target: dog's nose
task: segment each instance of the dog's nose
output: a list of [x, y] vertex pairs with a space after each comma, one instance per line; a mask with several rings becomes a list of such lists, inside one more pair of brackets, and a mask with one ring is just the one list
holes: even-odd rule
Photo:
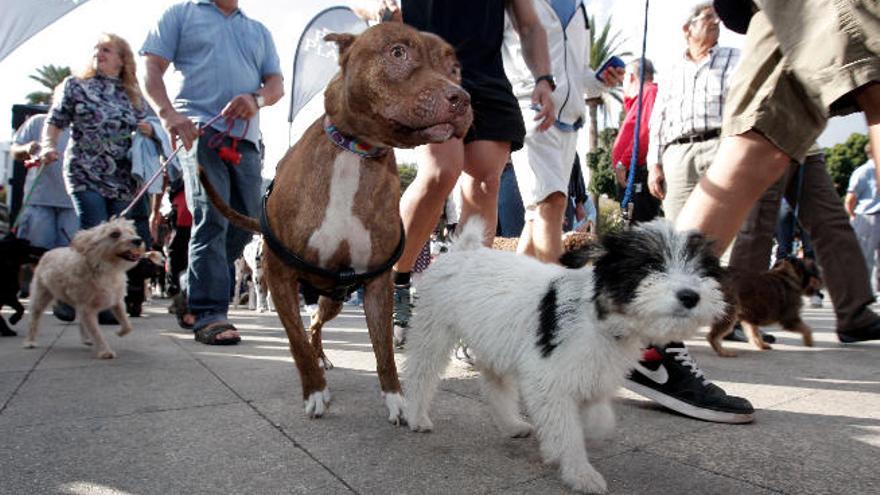
[[143, 240], [140, 238], [136, 238], [131, 241], [134, 246], [140, 246], [142, 243], [143, 245]]
[[699, 303], [700, 297], [698, 293], [690, 289], [680, 289], [676, 294], [676, 296], [681, 303], [685, 308], [690, 309], [694, 307]]
[[470, 99], [469, 95], [465, 90], [456, 87], [451, 89], [447, 94], [447, 99], [454, 114], [462, 114], [466, 111], [470, 104]]

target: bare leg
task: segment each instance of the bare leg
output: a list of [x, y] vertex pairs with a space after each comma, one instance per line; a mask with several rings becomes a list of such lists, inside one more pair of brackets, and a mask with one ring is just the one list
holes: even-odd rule
[[517, 251], [523, 254], [529, 254], [546, 263], [557, 263], [562, 253], [562, 224], [564, 217], [566, 205], [566, 195], [560, 192], [555, 192], [537, 204], [534, 218], [526, 222], [529, 228], [524, 228], [520, 240]]
[[765, 190], [784, 174], [790, 158], [757, 132], [750, 131], [745, 134], [723, 138], [714, 162], [689, 198], [677, 219], [676, 226], [679, 230], [697, 229], [715, 241], [714, 251], [719, 255], [724, 252], [732, 241], [751, 208]]
[[426, 145], [420, 148], [419, 167], [415, 180], [406, 190], [401, 199], [400, 210], [406, 233], [405, 247], [401, 257], [394, 266], [394, 270], [401, 272], [410, 272], [420, 252], [430, 236], [441, 213], [447, 197], [454, 187], [463, 168], [464, 162], [464, 146], [460, 139], [452, 139], [444, 143]]
[[477, 215], [484, 220], [487, 229], [484, 240], [485, 246], [490, 246], [496, 230], [497, 220], [498, 195], [501, 175], [510, 153], [510, 143], [499, 141], [474, 141], [465, 145], [464, 168], [465, 174], [462, 181], [462, 209], [460, 224], [465, 225], [470, 216]]

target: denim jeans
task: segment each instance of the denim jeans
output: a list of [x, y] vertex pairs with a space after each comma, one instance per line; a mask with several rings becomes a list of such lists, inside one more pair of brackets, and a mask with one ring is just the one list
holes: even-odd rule
[[88, 229], [97, 225], [107, 220], [112, 216], [121, 213], [128, 205], [128, 201], [106, 198], [96, 191], [86, 190], [72, 193], [72, 197], [75, 209], [79, 218], [80, 229]]
[[67, 246], [79, 228], [79, 222], [76, 212], [73, 208], [67, 208], [37, 205], [28, 205], [23, 213], [23, 217], [18, 229], [19, 237], [26, 239], [34, 246], [49, 249]]
[[[212, 323], [226, 320], [229, 304], [230, 273], [229, 266], [242, 254], [244, 247], [252, 238], [252, 234], [232, 226], [210, 203], [198, 179], [198, 166], [202, 165], [211, 184], [225, 202], [240, 213], [253, 217], [259, 214], [262, 179], [260, 154], [254, 144], [246, 141], [238, 142], [237, 149], [242, 155], [239, 165], [229, 165], [218, 157], [218, 149], [209, 148], [208, 143], [219, 132], [209, 127], [189, 151], [183, 150], [178, 155], [184, 174], [187, 205], [194, 216], [189, 249], [189, 264], [187, 272], [189, 310], [196, 316], [195, 330]], [[223, 146], [230, 146], [230, 138], [223, 139]]]
[[496, 231], [497, 235], [504, 237], [520, 237], [525, 223], [524, 217], [525, 213], [516, 177], [513, 167], [509, 162], [505, 167], [502, 173], [500, 183], [498, 205], [498, 225]]

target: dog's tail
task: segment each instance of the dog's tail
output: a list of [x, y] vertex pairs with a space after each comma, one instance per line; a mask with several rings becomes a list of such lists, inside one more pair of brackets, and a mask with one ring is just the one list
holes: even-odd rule
[[486, 235], [486, 225], [482, 217], [476, 216], [472, 216], [463, 227], [460, 234], [452, 246], [452, 250], [456, 251], [471, 250], [477, 249], [484, 246], [483, 242]]
[[211, 184], [203, 168], [199, 166], [198, 174], [199, 180], [209, 199], [216, 209], [235, 226], [243, 230], [257, 233], [261, 232], [260, 224], [258, 220], [247, 216], [240, 213], [231, 208], [220, 196]]

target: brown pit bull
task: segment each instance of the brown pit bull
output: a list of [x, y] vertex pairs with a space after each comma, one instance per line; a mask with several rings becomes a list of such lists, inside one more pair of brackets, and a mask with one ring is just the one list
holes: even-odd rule
[[[357, 275], [379, 269], [381, 273], [365, 282], [364, 310], [376, 359], [379, 378], [391, 422], [398, 424], [402, 420], [403, 400], [393, 354], [392, 337], [393, 291], [389, 269], [403, 243], [399, 211], [400, 183], [392, 147], [408, 148], [464, 136], [472, 121], [469, 95], [460, 87], [459, 67], [453, 48], [437, 36], [421, 32], [400, 23], [383, 23], [370, 28], [359, 35], [331, 34], [324, 39], [338, 44], [341, 70], [329, 84], [325, 94], [325, 115], [314, 122], [278, 165], [272, 193], [265, 199], [264, 218], [279, 245], [266, 241], [264, 270], [300, 376], [307, 415], [322, 417], [330, 399], [323, 368], [330, 368], [321, 344], [321, 326], [340, 313], [342, 302], [322, 295], [307, 338], [298, 310], [298, 281], [303, 279], [320, 290], [333, 290], [336, 284], [332, 279], [289, 264], [279, 252], [285, 249], [308, 263], [333, 272], [351, 267]], [[260, 232], [257, 220], [236, 213], [218, 199], [203, 175], [199, 176], [212, 202], [235, 226]]]

